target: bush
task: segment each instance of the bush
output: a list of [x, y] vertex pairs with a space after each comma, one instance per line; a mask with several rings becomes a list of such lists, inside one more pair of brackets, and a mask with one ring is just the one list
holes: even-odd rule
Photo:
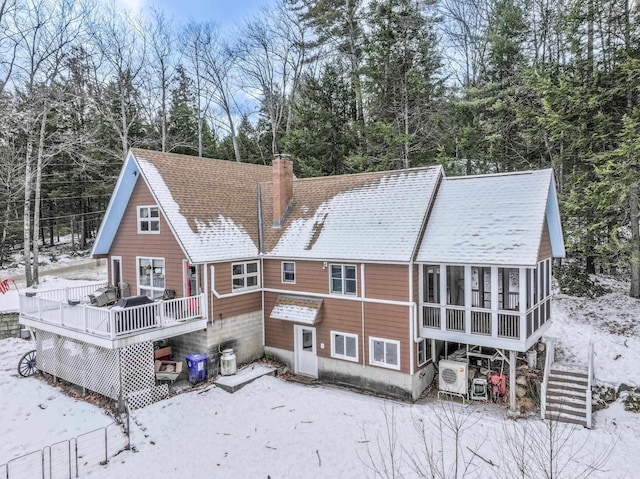
[[562, 293], [574, 296], [593, 298], [606, 294], [610, 291], [592, 279], [583, 268], [575, 264], [563, 265], [555, 269], [555, 276]]

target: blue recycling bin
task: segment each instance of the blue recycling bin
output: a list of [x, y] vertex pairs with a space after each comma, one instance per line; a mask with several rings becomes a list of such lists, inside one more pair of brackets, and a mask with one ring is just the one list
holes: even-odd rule
[[191, 354], [186, 356], [186, 361], [188, 369], [189, 382], [192, 384], [195, 384], [206, 379], [207, 375], [207, 362], [208, 356], [203, 354]]

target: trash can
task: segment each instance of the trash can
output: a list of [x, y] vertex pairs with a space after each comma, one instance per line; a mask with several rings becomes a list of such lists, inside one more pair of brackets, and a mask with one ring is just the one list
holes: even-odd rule
[[192, 384], [195, 384], [206, 379], [207, 373], [207, 362], [208, 356], [203, 354], [191, 354], [186, 356], [186, 361], [188, 369], [189, 382]]

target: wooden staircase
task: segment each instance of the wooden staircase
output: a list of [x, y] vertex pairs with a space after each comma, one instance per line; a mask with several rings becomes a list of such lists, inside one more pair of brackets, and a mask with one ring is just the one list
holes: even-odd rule
[[587, 400], [591, 401], [591, 396], [588, 392], [589, 385], [587, 368], [569, 367], [552, 364], [550, 370], [546, 390], [546, 404], [545, 419], [581, 425], [585, 427], [589, 427], [587, 420], [588, 413], [587, 406]]
[[590, 344], [587, 354], [587, 367], [561, 365], [555, 362], [555, 345], [553, 340], [548, 340], [544, 377], [541, 392], [541, 417], [548, 420], [581, 425], [590, 429], [592, 425], [592, 394], [591, 390], [594, 380], [594, 370], [593, 359], [594, 355], [593, 344]]

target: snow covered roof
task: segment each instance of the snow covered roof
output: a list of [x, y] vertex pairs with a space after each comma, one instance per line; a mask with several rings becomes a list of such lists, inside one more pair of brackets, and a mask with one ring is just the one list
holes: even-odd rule
[[[420, 262], [471, 264], [535, 265], [546, 219], [553, 256], [564, 257], [564, 245], [552, 170], [477, 176], [445, 178], [441, 166], [416, 168], [412, 169], [293, 180], [293, 202], [280, 229], [272, 227], [273, 189], [271, 167], [136, 149], [132, 149], [124, 165], [93, 250], [94, 255], [107, 255], [136, 182], [141, 178], [145, 181], [176, 238], [190, 262], [201, 263], [257, 257], [261, 251], [268, 257], [277, 257], [342, 261], [408, 262], [414, 259]], [[260, 194], [263, 234], [261, 239], [258, 217], [258, 190]]]
[[[134, 163], [150, 190], [179, 243], [190, 261], [196, 263], [258, 256], [257, 183], [271, 180], [271, 167], [265, 166], [137, 149], [132, 149], [126, 164]], [[128, 201], [133, 187], [121, 190], [116, 186], [115, 199], [120, 192], [124, 198], [112, 203], [119, 204]], [[100, 241], [100, 249], [94, 249], [94, 254], [106, 254], [113, 238]], [[108, 210], [103, 225], [112, 222], [119, 225], [122, 214], [116, 215], [111, 219]], [[102, 227], [106, 232], [115, 229]]]
[[279, 295], [275, 305], [269, 317], [275, 319], [293, 321], [305, 324], [312, 325], [318, 322], [318, 317], [323, 300], [318, 298], [312, 298], [290, 295]]
[[[423, 168], [294, 180], [294, 201], [281, 228], [271, 228], [271, 221], [265, 221], [265, 255], [270, 256], [332, 260], [375, 261], [405, 262], [410, 260], [419, 239], [423, 223], [443, 169], [438, 166]], [[270, 218], [272, 207], [272, 184], [263, 184], [262, 189], [263, 218]]]
[[536, 265], [545, 221], [548, 225], [553, 257], [564, 257], [564, 246], [556, 196], [553, 169], [526, 172], [447, 178], [440, 185], [416, 260], [420, 262], [471, 264], [517, 265]]

